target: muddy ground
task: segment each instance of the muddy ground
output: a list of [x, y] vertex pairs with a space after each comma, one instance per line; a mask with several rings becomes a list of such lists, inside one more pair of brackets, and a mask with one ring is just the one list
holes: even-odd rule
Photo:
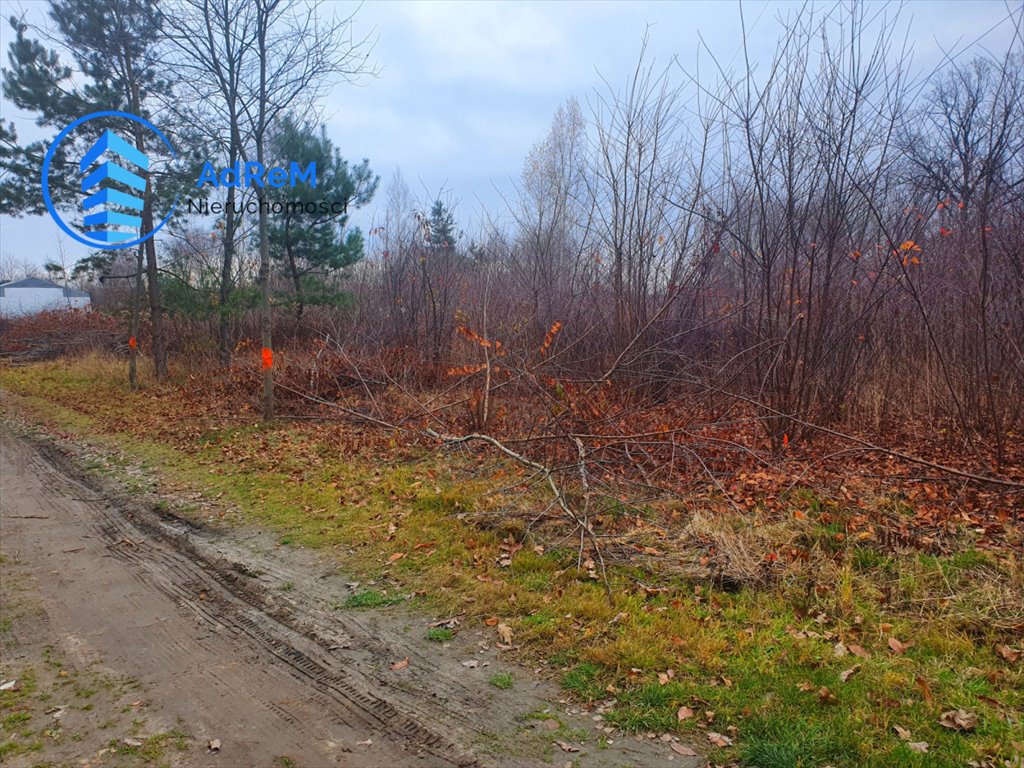
[[[272, 532], [203, 528], [174, 515], [175, 501], [130, 496], [112, 481], [82, 471], [82, 448], [32, 435], [9, 420], [0, 425], [0, 538], [2, 599], [0, 677], [3, 724], [0, 757], [9, 766], [385, 766], [696, 766], [701, 760], [679, 754], [684, 745], [607, 730], [597, 715], [565, 703], [563, 693], [530, 671], [503, 661], [490, 633], [464, 626], [449, 643], [428, 642], [425, 631], [437, 617], [418, 615], [401, 606], [359, 611], [337, 607], [355, 588], [323, 555], [278, 545]], [[497, 673], [511, 673], [516, 685], [502, 691], [489, 682]]]

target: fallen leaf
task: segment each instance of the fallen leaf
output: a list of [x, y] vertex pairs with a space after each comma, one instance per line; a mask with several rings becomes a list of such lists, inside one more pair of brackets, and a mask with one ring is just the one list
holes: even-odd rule
[[372, 739], [368, 738], [368, 739], [362, 741], [356, 742], [357, 747], [358, 746], [370, 746], [373, 744]]
[[387, 560], [388, 563], [393, 563], [405, 557], [406, 557], [406, 553], [402, 552], [398, 552], [391, 555]]
[[833, 704], [837, 702], [837, 699], [827, 686], [822, 686], [817, 691], [819, 702], [823, 704]]
[[560, 740], [555, 742], [563, 751], [571, 753], [575, 753], [580, 751], [580, 749], [569, 743]]
[[930, 706], [933, 705], [934, 701], [930, 689], [929, 683], [924, 679], [920, 677], [916, 677], [916, 683], [922, 692], [922, 696], [926, 704]]
[[497, 627], [497, 632], [502, 642], [508, 644], [512, 644], [514, 635], [512, 629], [506, 624], [501, 623]]
[[835, 644], [834, 649], [834, 656], [837, 658], [841, 658], [847, 655], [848, 649], [846, 645], [840, 641]]
[[894, 637], [890, 637], [887, 642], [890, 649], [898, 654], [903, 654], [909, 648], [912, 643], [905, 644], [896, 638]]
[[683, 721], [688, 719], [694, 717], [694, 711], [690, 708], [686, 706], [683, 706], [678, 709], [677, 716], [678, 721]]
[[908, 730], [898, 725], [893, 725], [894, 730], [900, 739], [904, 741], [909, 741], [912, 737], [911, 732]]
[[17, 684], [17, 679], [13, 679], [0, 683], [0, 691], [5, 691], [13, 689]]
[[545, 719], [542, 724], [543, 729], [548, 730], [557, 730], [561, 727], [560, 723], [556, 720], [552, 719]]
[[142, 746], [143, 742], [139, 740], [132, 738], [124, 738], [122, 741], [126, 746], [131, 747], [138, 747]]
[[811, 682], [807, 681], [801, 681], [797, 686], [800, 691], [807, 692], [814, 690], [815, 686]]
[[499, 618], [495, 615], [484, 620], [485, 625], [490, 626], [495, 626], [499, 624]]
[[840, 677], [841, 682], [846, 682], [852, 677], [861, 669], [861, 665], [858, 664], [840, 673], [839, 677]]
[[976, 713], [966, 711], [962, 709], [944, 711], [940, 716], [938, 722], [944, 727], [954, 730], [968, 731], [973, 729], [977, 725], [978, 717]]
[[1011, 647], [1005, 644], [996, 645], [996, 651], [1002, 658], [1008, 662], [1014, 663], [1020, 660], [1024, 652], [1020, 650]]
[[219, 752], [221, 748], [221, 742], [217, 739], [213, 739], [208, 742], [208, 747], [209, 751], [214, 752]]
[[732, 745], [733, 740], [730, 738], [722, 734], [714, 732], [709, 732], [707, 735], [708, 741], [719, 748], [724, 748]]
[[850, 644], [846, 646], [848, 651], [859, 658], [868, 659], [871, 657], [870, 653], [865, 650], [862, 646], [855, 644]]
[[908, 742], [907, 746], [911, 751], [919, 753], [928, 753], [929, 744], [926, 742]]
[[403, 659], [397, 662], [392, 663], [389, 665], [390, 669], [395, 670], [399, 670], [407, 668], [409, 665], [410, 659], [408, 656]]
[[473, 669], [480, 667], [480, 661], [473, 659], [471, 660], [462, 661], [462, 666]]
[[698, 753], [686, 746], [676, 742], [670, 744], [671, 749], [678, 754], [685, 756], [698, 756]]

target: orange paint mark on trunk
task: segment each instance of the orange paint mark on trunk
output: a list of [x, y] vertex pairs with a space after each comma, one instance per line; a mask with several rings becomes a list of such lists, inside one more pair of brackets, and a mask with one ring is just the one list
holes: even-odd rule
[[130, 349], [134, 351], [137, 349], [137, 340], [135, 336], [131, 336], [128, 342]]
[[267, 370], [273, 368], [273, 353], [271, 348], [263, 347], [262, 350], [262, 366], [263, 370]]

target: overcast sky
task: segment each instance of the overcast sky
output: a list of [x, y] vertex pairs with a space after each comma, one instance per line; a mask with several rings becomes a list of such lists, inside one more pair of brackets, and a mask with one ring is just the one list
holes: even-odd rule
[[[710, 71], [710, 56], [700, 50], [700, 39], [722, 64], [736, 63], [741, 50], [740, 4], [736, 2], [631, 2], [369, 2], [357, 10], [355, 34], [371, 34], [377, 39], [374, 55], [381, 73], [361, 86], [339, 85], [323, 105], [329, 135], [350, 160], [368, 157], [385, 184], [399, 168], [413, 193], [427, 202], [440, 194], [455, 205], [459, 222], [468, 230], [483, 209], [500, 214], [502, 194], [510, 193], [530, 146], [543, 135], [557, 106], [573, 95], [586, 107], [595, 90], [622, 83], [635, 65], [644, 31], [650, 29], [650, 51], [657, 62], [669, 64], [675, 56], [687, 71]], [[951, 52], [971, 53], [980, 46], [1001, 54], [1011, 44], [1012, 30], [1006, 18], [1021, 0], [923, 1], [906, 3], [899, 14], [913, 49], [915, 70], [927, 72]], [[58, 227], [48, 216], [16, 219], [0, 215], [0, 253], [42, 264], [58, 252]], [[742, 7], [755, 58], [765, 62], [771, 55], [779, 30], [779, 18], [797, 10], [799, 3], [745, 2]], [[5, 19], [23, 13], [32, 24], [46, 23], [45, 2], [0, 0], [4, 19], [0, 36], [5, 66], [12, 33]], [[0, 100], [0, 117], [15, 122], [21, 139], [43, 138], [31, 116]], [[65, 258], [72, 263], [88, 250], [65, 237]], [[350, 13], [358, 6], [338, 3], [338, 13]], [[360, 217], [365, 227], [373, 214], [372, 210]], [[871, 3], [868, 10], [881, 10], [883, 5]]]

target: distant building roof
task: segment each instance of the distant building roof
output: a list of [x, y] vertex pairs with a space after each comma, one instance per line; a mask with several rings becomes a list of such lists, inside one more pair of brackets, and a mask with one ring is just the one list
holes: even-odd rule
[[0, 287], [0, 297], [4, 296], [6, 290], [14, 288], [48, 288], [62, 290], [64, 298], [68, 298], [76, 297], [83, 298], [88, 298], [89, 294], [87, 292], [59, 285], [53, 282], [37, 278], [27, 278], [18, 281], [3, 283]]

